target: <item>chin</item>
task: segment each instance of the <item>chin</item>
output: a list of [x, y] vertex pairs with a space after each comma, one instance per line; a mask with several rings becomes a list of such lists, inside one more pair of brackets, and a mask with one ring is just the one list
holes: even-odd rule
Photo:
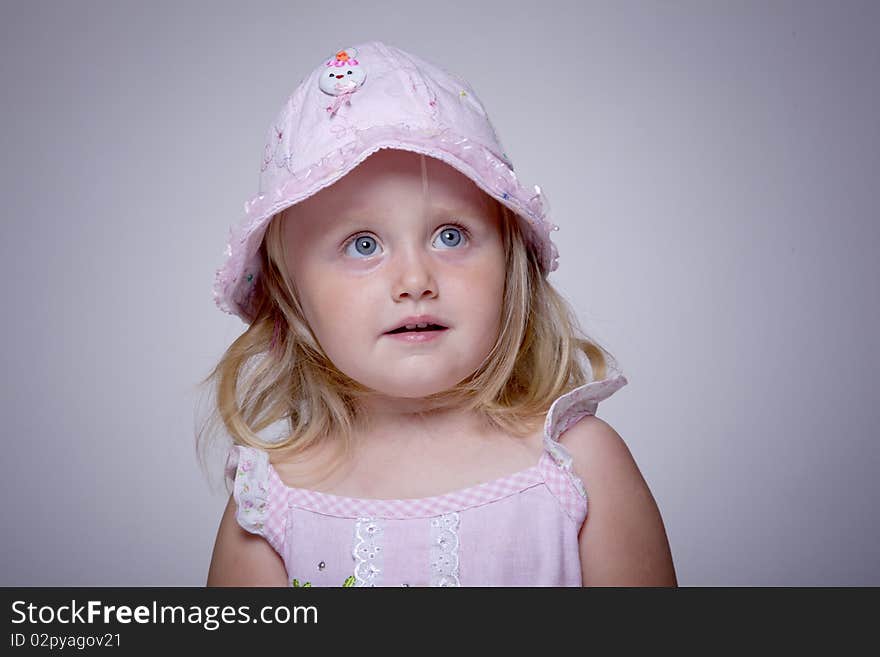
[[376, 389], [377, 394], [393, 398], [410, 399], [421, 399], [437, 393], [450, 389], [455, 384], [442, 386], [432, 385], [422, 385], [414, 384], [403, 387], [396, 386], [393, 388], [384, 388]]
[[448, 390], [454, 386], [461, 378], [446, 378], [439, 382], [435, 376], [428, 380], [423, 380], [402, 376], [391, 382], [378, 382], [369, 386], [376, 394], [392, 398], [413, 399], [419, 399]]

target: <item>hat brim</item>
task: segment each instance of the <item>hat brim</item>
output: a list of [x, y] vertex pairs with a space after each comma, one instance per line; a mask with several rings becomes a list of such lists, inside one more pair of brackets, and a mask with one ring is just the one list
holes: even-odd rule
[[547, 218], [549, 208], [546, 199], [537, 185], [532, 193], [524, 188], [509, 165], [486, 147], [446, 130], [411, 129], [405, 126], [377, 126], [357, 133], [355, 140], [307, 169], [294, 172], [286, 183], [272, 195], [260, 194], [245, 203], [245, 219], [231, 229], [226, 250], [227, 261], [216, 273], [213, 291], [215, 302], [221, 310], [238, 316], [248, 324], [254, 320], [253, 294], [261, 267], [258, 251], [267, 227], [274, 215], [306, 199], [339, 180], [374, 153], [383, 148], [401, 149], [436, 158], [448, 164], [472, 180], [479, 188], [511, 210], [521, 223], [529, 246], [536, 252], [544, 276], [558, 267], [558, 253], [549, 233], [556, 228]]

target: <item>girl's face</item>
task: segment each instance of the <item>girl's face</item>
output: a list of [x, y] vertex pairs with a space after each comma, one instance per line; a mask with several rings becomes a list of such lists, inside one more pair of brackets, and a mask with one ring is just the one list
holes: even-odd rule
[[[288, 210], [283, 229], [286, 264], [311, 329], [331, 361], [346, 375], [377, 392], [379, 397], [417, 398], [448, 389], [478, 369], [498, 338], [505, 277], [505, 259], [498, 206], [468, 178], [440, 160], [425, 156], [428, 186], [424, 187], [419, 154], [395, 149], [380, 149], [340, 180]], [[413, 343], [389, 337], [386, 332], [401, 325], [406, 317], [430, 313], [448, 328], [426, 343]]]

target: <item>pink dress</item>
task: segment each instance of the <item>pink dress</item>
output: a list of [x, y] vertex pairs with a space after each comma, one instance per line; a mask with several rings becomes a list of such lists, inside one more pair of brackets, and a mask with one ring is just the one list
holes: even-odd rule
[[559, 435], [582, 418], [594, 414], [599, 403], [628, 382], [621, 372], [610, 366], [610, 377], [578, 387], [554, 400], [544, 423], [544, 449], [538, 462], [530, 468], [481, 484], [433, 497], [408, 499], [377, 499], [344, 497], [284, 485], [264, 450], [238, 445], [231, 446], [225, 472], [237, 505], [237, 521], [245, 530], [265, 538], [283, 560], [291, 586], [582, 586], [578, 534], [587, 514], [587, 495], [584, 484], [571, 468], [571, 455], [558, 440]]

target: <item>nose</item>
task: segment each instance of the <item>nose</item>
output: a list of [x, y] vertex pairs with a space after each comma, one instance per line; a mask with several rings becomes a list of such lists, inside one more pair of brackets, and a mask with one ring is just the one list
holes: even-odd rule
[[420, 254], [403, 255], [398, 272], [398, 276], [394, 284], [394, 298], [397, 300], [408, 297], [415, 300], [434, 297], [437, 293], [437, 284], [431, 271]]
[[335, 76], [337, 77], [337, 79], [344, 77], [343, 75], [339, 74]]

